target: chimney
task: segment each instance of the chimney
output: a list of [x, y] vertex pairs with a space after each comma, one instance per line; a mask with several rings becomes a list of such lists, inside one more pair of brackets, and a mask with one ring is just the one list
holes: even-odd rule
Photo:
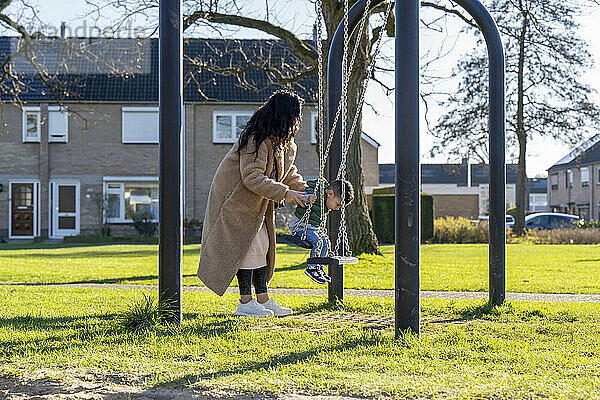
[[471, 187], [472, 185], [472, 164], [467, 159], [467, 187]]
[[471, 164], [468, 157], [463, 157], [461, 161], [461, 164], [465, 166], [466, 166], [467, 181], [466, 184], [467, 187], [471, 187], [472, 186], [471, 181], [471, 174], [472, 170], [471, 168]]
[[60, 37], [64, 39], [65, 38], [66, 26], [66, 22], [62, 21], [64, 22], [61, 22], [60, 31]]

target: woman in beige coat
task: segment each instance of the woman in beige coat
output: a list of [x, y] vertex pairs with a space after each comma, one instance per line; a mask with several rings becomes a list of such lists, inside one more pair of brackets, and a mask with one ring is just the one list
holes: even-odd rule
[[[237, 274], [240, 293], [240, 300], [235, 314], [251, 316], [286, 315], [292, 313], [291, 309], [280, 306], [274, 299], [269, 298], [267, 286], [273, 275], [275, 258], [275, 209], [283, 200], [294, 205], [304, 205], [305, 201], [302, 195], [306, 185], [294, 164], [297, 148], [293, 138], [300, 127], [302, 99], [290, 91], [281, 90], [274, 93], [251, 117], [237, 141], [219, 165], [211, 186], [204, 219], [198, 276], [206, 286], [219, 295], [223, 295]], [[251, 283], [255, 286], [256, 300], [252, 298]]]

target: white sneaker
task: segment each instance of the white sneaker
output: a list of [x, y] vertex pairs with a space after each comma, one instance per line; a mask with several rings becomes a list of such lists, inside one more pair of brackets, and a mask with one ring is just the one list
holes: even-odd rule
[[268, 310], [269, 310], [276, 316], [284, 316], [291, 315], [293, 312], [291, 308], [284, 307], [277, 303], [273, 298], [269, 298], [269, 300], [261, 305]]
[[238, 304], [237, 309], [233, 315], [240, 316], [265, 317], [271, 316], [275, 313], [257, 302], [256, 299], [252, 299], [252, 300], [244, 304], [240, 302]]

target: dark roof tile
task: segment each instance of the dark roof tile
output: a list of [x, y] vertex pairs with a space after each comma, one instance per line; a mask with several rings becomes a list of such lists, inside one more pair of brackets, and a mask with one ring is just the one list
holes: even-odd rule
[[[66, 40], [56, 38], [35, 40], [34, 47], [37, 61], [55, 81], [68, 89], [69, 95], [63, 101], [158, 102], [158, 40], [153, 38], [140, 41], [136, 39], [88, 39], [74, 38]], [[248, 40], [202, 39], [184, 39], [184, 102], [206, 102], [261, 103], [275, 90], [282, 86], [274, 82], [276, 77], [270, 73], [255, 69], [245, 73], [244, 79], [238, 80], [236, 76], [212, 72], [208, 69], [220, 69], [235, 67], [247, 67], [252, 62], [280, 61], [287, 66], [285, 73], [291, 74], [305, 68], [286, 42], [278, 40]], [[25, 84], [19, 95], [23, 101], [54, 101], [55, 97], [35, 74], [33, 66], [22, 57], [15, 57], [10, 63]], [[306, 101], [311, 102], [317, 86], [317, 76], [308, 76], [291, 85]], [[0, 37], [0, 60], [14, 53], [21, 45], [18, 37]]]
[[[467, 163], [461, 164], [421, 164], [421, 184], [448, 184], [467, 185]], [[485, 164], [471, 164], [471, 184], [476, 185], [489, 183], [489, 167]], [[379, 164], [380, 178], [380, 183], [391, 184], [395, 183], [395, 164]], [[517, 164], [507, 164], [507, 176], [506, 174], [507, 183], [516, 183], [517, 179]]]

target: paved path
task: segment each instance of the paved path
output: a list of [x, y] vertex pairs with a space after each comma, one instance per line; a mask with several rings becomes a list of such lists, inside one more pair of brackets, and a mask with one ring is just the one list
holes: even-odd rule
[[[550, 293], [546, 294], [526, 293], [506, 293], [506, 299], [510, 301], [564, 302], [600, 303], [600, 294], [560, 294]], [[157, 286], [146, 285], [109, 284], [63, 283], [51, 283], [49, 284], [39, 283], [0, 282], [0, 285], [29, 286], [65, 287], [74, 288], [117, 289], [134, 289], [157, 290]], [[421, 298], [452, 299], [488, 299], [488, 292], [463, 292], [441, 291], [421, 291]], [[307, 296], [327, 296], [327, 289], [308, 289], [286, 288], [270, 288], [269, 292], [273, 294], [283, 294]], [[393, 297], [394, 290], [369, 290], [345, 289], [345, 295], [349, 297]], [[182, 291], [189, 292], [193, 291], [206, 292], [210, 292], [206, 287], [192, 286], [184, 286]], [[231, 286], [226, 293], [237, 293], [237, 288]]]

